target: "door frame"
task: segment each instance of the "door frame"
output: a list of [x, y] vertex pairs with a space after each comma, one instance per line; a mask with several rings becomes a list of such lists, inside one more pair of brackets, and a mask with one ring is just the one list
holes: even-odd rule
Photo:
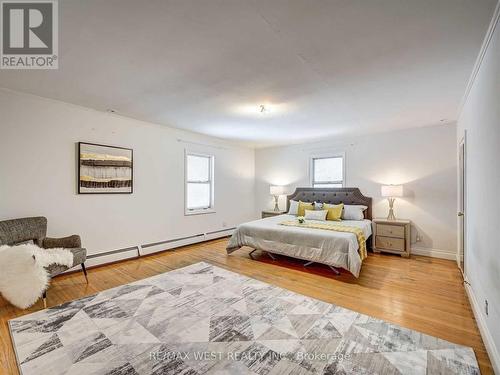
[[[465, 281], [467, 278], [466, 269], [467, 247], [467, 156], [467, 134], [465, 129], [463, 136], [458, 143], [458, 174], [457, 179], [458, 191], [457, 214], [462, 211], [463, 215], [461, 218], [457, 216], [458, 242], [459, 240], [457, 251], [457, 263]], [[463, 248], [463, 266], [461, 266], [460, 259], [460, 244]], [[462, 159], [462, 163], [460, 160], [460, 153], [463, 152]], [[460, 219], [463, 223], [463, 227], [461, 228]], [[462, 172], [462, 182], [460, 176]], [[461, 182], [462, 186], [459, 186]]]

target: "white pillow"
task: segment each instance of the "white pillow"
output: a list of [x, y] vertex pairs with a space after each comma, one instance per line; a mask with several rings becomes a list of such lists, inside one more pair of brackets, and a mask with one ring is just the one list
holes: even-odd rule
[[305, 210], [305, 219], [308, 220], [313, 220], [326, 221], [326, 217], [328, 212], [327, 210]]
[[299, 203], [298, 201], [290, 200], [290, 207], [288, 213], [288, 214], [293, 215], [297, 215], [298, 213], [298, 209]]
[[314, 209], [317, 210], [322, 210], [323, 208], [323, 203], [319, 202], [314, 201], [316, 202], [312, 203], [314, 204]]
[[364, 218], [364, 214], [363, 212], [369, 207], [362, 205], [344, 205], [344, 207], [342, 217], [343, 220], [363, 220]]

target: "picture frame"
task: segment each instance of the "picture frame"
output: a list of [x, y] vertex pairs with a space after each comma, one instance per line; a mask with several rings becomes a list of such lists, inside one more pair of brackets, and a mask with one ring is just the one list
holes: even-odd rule
[[133, 161], [133, 149], [129, 148], [100, 144], [84, 142], [78, 142], [78, 159], [77, 190], [78, 194], [133, 194], [133, 178], [134, 174]]

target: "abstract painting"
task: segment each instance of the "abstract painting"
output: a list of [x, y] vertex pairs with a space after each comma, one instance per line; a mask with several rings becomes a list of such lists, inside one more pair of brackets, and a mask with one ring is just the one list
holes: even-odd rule
[[133, 192], [133, 150], [126, 148], [95, 144], [79, 142], [78, 148], [79, 152], [78, 169], [78, 194], [113, 193], [121, 193], [125, 194]]

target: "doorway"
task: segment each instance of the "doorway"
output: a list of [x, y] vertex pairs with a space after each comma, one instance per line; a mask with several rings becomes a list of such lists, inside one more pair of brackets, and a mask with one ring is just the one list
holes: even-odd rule
[[465, 280], [466, 277], [465, 261], [466, 259], [466, 134], [465, 134], [459, 144], [458, 155], [459, 153], [458, 178], [458, 235], [458, 265]]

